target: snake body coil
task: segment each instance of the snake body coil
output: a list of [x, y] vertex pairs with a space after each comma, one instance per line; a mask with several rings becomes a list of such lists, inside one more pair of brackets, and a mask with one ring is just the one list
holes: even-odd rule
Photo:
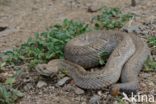
[[[46, 75], [52, 74], [53, 70], [56, 68], [60, 70], [65, 69], [69, 72], [69, 76], [71, 76], [75, 82], [77, 86], [78, 86], [85, 89], [98, 89], [112, 85], [111, 89], [111, 93], [114, 95], [119, 93], [121, 91], [129, 92], [130, 91], [136, 91], [138, 87], [138, 79], [137, 77], [143, 65], [143, 64], [147, 57], [149, 53], [148, 47], [147, 46], [141, 39], [136, 36], [132, 34], [127, 34], [122, 32], [116, 31], [115, 32], [111, 31], [98, 31], [94, 32], [89, 32], [79, 36], [73, 39], [67, 43], [64, 49], [65, 55], [65, 59], [67, 60], [62, 60], [58, 59], [50, 61], [48, 64], [50, 68], [48, 70], [44, 70], [38, 66], [37, 71], [42, 74]], [[106, 65], [101, 70], [93, 72], [86, 71], [85, 69], [91, 68], [97, 66], [99, 63], [99, 54], [104, 51], [104, 50], [108, 52], [112, 52], [110, 56], [107, 61]], [[115, 84], [119, 79], [121, 75], [121, 79], [122, 83], [120, 84]]]

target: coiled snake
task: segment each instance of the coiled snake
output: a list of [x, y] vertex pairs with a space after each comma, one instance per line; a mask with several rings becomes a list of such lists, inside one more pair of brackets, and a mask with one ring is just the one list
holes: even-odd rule
[[[142, 68], [142, 67], [150, 52], [147, 46], [140, 38], [135, 35], [117, 31], [97, 31], [93, 32], [89, 32], [81, 35], [73, 39], [66, 44], [64, 50], [65, 56], [65, 60], [57, 59], [50, 61], [47, 65], [43, 64], [37, 66], [36, 68], [37, 72], [38, 72], [43, 75], [52, 75], [60, 70], [65, 69], [75, 82], [76, 85], [82, 88], [87, 89], [100, 89], [111, 85], [111, 89], [110, 91], [112, 95], [117, 95], [121, 92], [125, 92], [127, 93], [132, 92], [136, 92], [138, 88], [138, 74]], [[100, 70], [94, 72], [90, 72], [85, 70], [86, 69], [98, 66], [99, 64], [99, 56], [100, 52], [104, 51], [111, 52], [111, 54], [107, 61], [106, 65]], [[121, 75], [121, 84], [115, 84], [119, 79]]]

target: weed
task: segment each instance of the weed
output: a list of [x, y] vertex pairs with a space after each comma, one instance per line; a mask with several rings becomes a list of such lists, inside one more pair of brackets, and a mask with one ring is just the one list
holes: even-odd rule
[[[51, 27], [45, 32], [39, 33], [35, 33], [35, 37], [33, 38], [29, 38], [27, 42], [21, 45], [19, 48], [13, 49], [13, 51], [8, 51], [4, 53], [3, 53], [2, 57], [4, 61], [10, 64], [19, 65], [25, 63], [30, 63], [28, 67], [32, 68], [39, 63], [43, 63], [47, 62], [52, 59], [59, 58], [63, 58], [64, 56], [63, 50], [64, 46], [68, 41], [76, 36], [89, 30], [88, 25], [87, 25], [83, 23], [65, 19], [63, 23], [64, 24], [57, 24]], [[5, 55], [5, 59], [4, 57]]]
[[110, 53], [104, 50], [103, 52], [99, 53], [99, 61], [100, 65], [105, 65], [107, 61], [108, 57], [109, 59]]
[[132, 14], [124, 14], [119, 10], [121, 9], [115, 8], [105, 8], [100, 15], [95, 16], [93, 19], [93, 21], [95, 24], [96, 29], [103, 29], [101, 28], [111, 29], [120, 28], [124, 26], [124, 24], [132, 18]]
[[156, 71], [156, 61], [153, 59], [152, 58], [148, 58], [145, 63], [144, 66], [144, 71], [147, 72]]
[[14, 104], [14, 103], [19, 97], [23, 97], [25, 95], [22, 93], [18, 90], [14, 88], [13, 89], [13, 85], [16, 81], [16, 78], [21, 74], [22, 70], [16, 68], [16, 72], [13, 76], [6, 79], [5, 83], [0, 83], [0, 104]]
[[148, 38], [148, 44], [151, 46], [156, 48], [156, 36], [152, 36]]
[[[156, 60], [151, 57], [147, 59], [144, 66], [144, 68], [145, 66], [144, 71], [148, 72], [151, 71], [156, 71]], [[154, 54], [156, 53], [156, 36], [151, 36], [150, 38], [149, 36], [147, 43], [148, 41], [148, 43], [151, 48], [151, 53]]]
[[14, 104], [14, 103], [17, 99], [18, 98], [24, 96], [22, 95], [24, 94], [19, 91], [10, 87], [6, 86], [4, 86], [4, 85], [0, 83], [0, 104]]
[[117, 97], [116, 98], [117, 104], [126, 104], [126, 102], [121, 98], [123, 97], [119, 96]]

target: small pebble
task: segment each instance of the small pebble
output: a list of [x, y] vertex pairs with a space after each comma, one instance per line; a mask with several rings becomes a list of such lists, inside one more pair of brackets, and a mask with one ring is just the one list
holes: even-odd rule
[[84, 90], [81, 89], [77, 87], [75, 89], [75, 93], [78, 95], [84, 94], [85, 93]]
[[88, 104], [86, 102], [82, 102], [81, 104]]
[[27, 91], [33, 88], [33, 87], [32, 83], [28, 83], [24, 86], [24, 90]]
[[67, 84], [67, 85], [63, 87], [63, 90], [67, 92], [69, 92], [74, 91], [75, 87], [70, 84]]
[[155, 86], [155, 84], [151, 81], [147, 84], [150, 86]]
[[141, 89], [146, 88], [146, 84], [142, 82], [141, 84], [140, 82], [140, 85]]
[[145, 73], [142, 75], [144, 79], [146, 79], [152, 75], [148, 73]]
[[90, 104], [100, 104], [100, 101], [101, 97], [97, 95], [94, 95], [94, 96], [90, 98], [89, 103]]
[[114, 101], [113, 104], [118, 104], [118, 102], [116, 101]]
[[41, 87], [47, 86], [47, 83], [43, 81], [39, 81], [37, 84], [37, 88], [43, 88]]
[[126, 27], [128, 28], [123, 28], [123, 30], [129, 33], [133, 32], [138, 33], [140, 33], [141, 32], [138, 25], [133, 25], [135, 26]]
[[61, 79], [56, 83], [56, 86], [60, 86], [60, 87], [69, 82], [70, 78], [69, 77], [65, 77]]
[[101, 96], [102, 96], [102, 91], [98, 91], [98, 95]]

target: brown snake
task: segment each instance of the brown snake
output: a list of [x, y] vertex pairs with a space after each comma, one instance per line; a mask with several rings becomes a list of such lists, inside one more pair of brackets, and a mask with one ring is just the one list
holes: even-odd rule
[[[129, 34], [117, 31], [96, 31], [94, 32], [89, 32], [81, 35], [73, 39], [67, 43], [64, 49], [65, 56], [65, 60], [57, 59], [50, 61], [47, 65], [43, 64], [37, 66], [36, 69], [41, 75], [47, 75], [47, 76], [55, 74], [60, 70], [64, 69], [67, 70], [68, 74], [72, 77], [76, 84], [78, 86], [85, 89], [99, 89], [112, 85], [110, 90], [112, 95], [117, 95], [121, 92], [133, 92], [137, 91], [138, 87], [138, 75], [142, 67], [150, 52], [146, 44], [138, 37], [133, 34]], [[85, 69], [96, 67], [99, 63], [99, 53], [103, 51], [104, 50], [105, 50], [109, 52], [112, 52], [110, 56], [107, 61], [106, 65], [100, 70], [93, 72], [86, 71]], [[121, 84], [115, 84], [119, 79], [121, 75]]]

